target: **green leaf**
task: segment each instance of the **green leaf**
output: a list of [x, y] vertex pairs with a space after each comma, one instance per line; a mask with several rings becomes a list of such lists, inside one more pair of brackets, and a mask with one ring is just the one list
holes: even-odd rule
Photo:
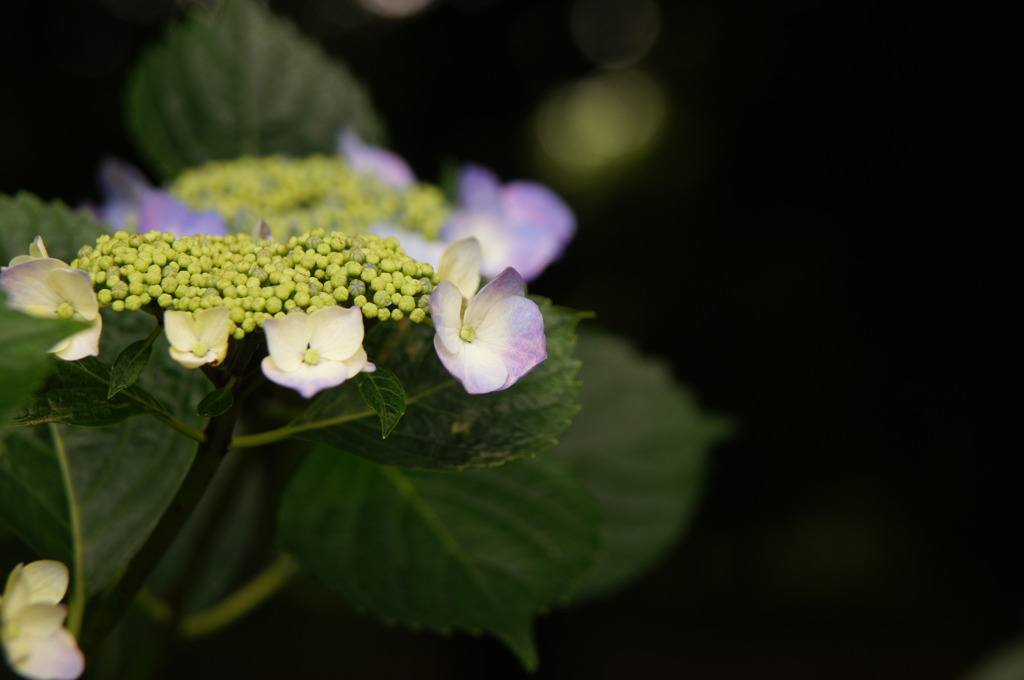
[[281, 505], [279, 529], [283, 542], [307, 569], [354, 604], [385, 619], [444, 632], [453, 629], [491, 632], [507, 644], [530, 670], [537, 664], [531, 631], [532, 617], [564, 596], [596, 556], [599, 549], [599, 513], [587, 491], [559, 461], [543, 456], [496, 469], [465, 472], [414, 471], [380, 465], [317, 446], [290, 482]]
[[75, 211], [60, 202], [47, 203], [29, 193], [20, 193], [13, 197], [0, 195], [0, 252], [0, 264], [5, 264], [15, 256], [27, 254], [29, 246], [36, 236], [42, 236], [50, 256], [71, 263], [82, 246], [95, 244], [97, 237], [110, 230], [86, 211]]
[[124, 389], [111, 398], [107, 398], [112, 374], [106, 364], [94, 357], [88, 357], [72, 362], [60, 362], [44, 384], [28, 401], [26, 413], [16, 420], [24, 426], [52, 422], [89, 427], [101, 427], [114, 424], [133, 416], [149, 413], [167, 413], [167, 409], [149, 393], [135, 386]]
[[234, 400], [232, 389], [228, 387], [218, 389], [214, 390], [205, 395], [199, 403], [196, 409], [197, 416], [208, 418], [216, 417], [226, 412], [232, 407]]
[[107, 399], [111, 398], [119, 392], [134, 384], [145, 369], [149, 361], [153, 343], [157, 336], [156, 331], [145, 338], [132, 343], [119, 353], [115, 359], [111, 371], [111, 380], [109, 384]]
[[517, 458], [531, 456], [553, 445], [579, 407], [576, 403], [579, 387], [576, 375], [580, 364], [572, 356], [580, 312], [553, 306], [547, 300], [537, 299], [545, 318], [548, 358], [509, 389], [485, 395], [469, 395], [445, 370], [436, 356], [431, 328], [411, 323], [401, 332], [391, 328], [368, 337], [370, 356], [380, 356], [374, 344], [389, 333], [403, 332], [403, 337], [385, 337], [387, 344], [400, 348], [387, 362], [407, 390], [406, 414], [385, 441], [381, 439], [376, 419], [356, 418], [362, 406], [350, 390], [337, 389], [319, 396], [290, 426], [297, 436], [335, 447], [383, 464], [436, 469], [461, 469], [495, 466]]
[[14, 430], [0, 445], [0, 515], [16, 535], [41, 557], [56, 559], [68, 564], [72, 563], [71, 541], [67, 502], [60, 464], [52, 448], [47, 441], [34, 436], [27, 430]]
[[338, 132], [351, 125], [365, 140], [378, 140], [382, 128], [371, 108], [369, 97], [343, 64], [332, 61], [325, 52], [286, 21], [274, 16], [261, 4], [245, 0], [226, 1], [213, 23], [197, 12], [170, 30], [164, 43], [147, 51], [130, 80], [127, 97], [129, 126], [138, 144], [160, 174], [169, 179], [188, 167], [208, 161], [249, 155], [335, 153]]
[[0, 290], [0, 427], [0, 442], [8, 430], [6, 426], [13, 411], [25, 402], [31, 393], [42, 383], [43, 379], [54, 365], [54, 360], [47, 350], [65, 337], [85, 328], [85, 324], [69, 320], [36, 318], [7, 307]]
[[403, 385], [394, 373], [385, 366], [378, 365], [373, 373], [360, 373], [356, 382], [359, 392], [365, 403], [377, 413], [380, 418], [381, 426], [381, 437], [386, 438], [398, 423], [406, 411], [406, 397]]
[[569, 463], [598, 501], [606, 521], [606, 553], [584, 580], [573, 597], [584, 598], [611, 590], [639, 576], [676, 541], [696, 507], [710, 448], [728, 433], [728, 420], [703, 413], [690, 393], [676, 383], [665, 363], [644, 356], [625, 340], [602, 332], [588, 329], [580, 334], [577, 355], [583, 361], [581, 410], [551, 454]]

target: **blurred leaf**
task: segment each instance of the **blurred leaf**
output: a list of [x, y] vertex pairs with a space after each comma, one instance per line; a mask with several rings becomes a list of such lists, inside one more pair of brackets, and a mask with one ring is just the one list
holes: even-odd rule
[[128, 91], [128, 121], [137, 143], [163, 178], [173, 177], [187, 167], [212, 160], [278, 153], [299, 156], [316, 153], [335, 154], [337, 134], [346, 126], [352, 126], [367, 141], [377, 140], [381, 127], [371, 107], [369, 97], [343, 64], [332, 61], [316, 43], [305, 37], [288, 22], [271, 14], [263, 5], [247, 0], [226, 1], [212, 24], [197, 12], [170, 30], [164, 43], [147, 51], [130, 80]]
[[128, 418], [150, 412], [157, 413], [166, 413], [167, 409], [148, 392], [133, 386], [119, 392], [112, 398], [107, 399], [111, 378], [110, 368], [96, 357], [86, 357], [78, 361], [57, 363], [54, 371], [39, 390], [28, 400], [27, 413], [16, 419], [19, 424], [29, 425], [53, 422], [86, 427], [101, 427], [117, 423]]
[[50, 256], [70, 263], [83, 245], [94, 245], [98, 236], [110, 232], [108, 228], [85, 211], [75, 211], [60, 202], [47, 203], [32, 195], [24, 192], [13, 197], [0, 195], [0, 264], [7, 264], [13, 257], [28, 253], [29, 246], [36, 236], [42, 236]]
[[587, 329], [580, 334], [577, 355], [582, 361], [581, 411], [551, 454], [567, 462], [597, 499], [605, 519], [606, 553], [574, 592], [574, 598], [589, 597], [621, 585], [640, 575], [676, 541], [699, 500], [708, 450], [728, 433], [728, 421], [702, 412], [691, 395], [674, 381], [667, 364], [643, 356], [626, 340], [598, 331]]
[[381, 426], [381, 437], [386, 438], [398, 423], [406, 410], [406, 396], [402, 383], [392, 371], [384, 366], [378, 365], [373, 373], [359, 373], [356, 382], [359, 392], [365, 403], [377, 413], [380, 418]]
[[204, 396], [197, 406], [196, 412], [199, 417], [210, 418], [219, 416], [226, 412], [233, 406], [234, 399], [231, 387], [224, 387], [210, 392]]
[[1024, 639], [1018, 637], [996, 650], [964, 676], [961, 680], [1024, 680]]
[[299, 469], [286, 491], [280, 513], [280, 536], [304, 567], [355, 604], [382, 618], [444, 632], [452, 628], [473, 632], [483, 629], [501, 638], [531, 670], [537, 662], [531, 631], [533, 616], [565, 595], [598, 554], [600, 514], [588, 492], [563, 464], [549, 457], [540, 457], [495, 469], [466, 472], [414, 471], [379, 465], [323, 447], [316, 447]]
[[72, 565], [71, 540], [67, 501], [60, 463], [53, 449], [46, 440], [31, 435], [29, 430], [14, 430], [0, 445], [0, 515], [18, 537], [40, 557], [56, 559]]
[[157, 335], [151, 334], [145, 338], [132, 343], [119, 353], [115, 359], [111, 371], [111, 378], [108, 389], [108, 399], [124, 389], [133, 385], [145, 369], [148, 363], [151, 353], [152, 345]]
[[[383, 464], [436, 469], [459, 469], [495, 466], [517, 458], [531, 456], [553, 445], [578, 408], [576, 402], [579, 386], [576, 376], [580, 363], [571, 357], [575, 342], [575, 328], [582, 314], [574, 310], [552, 306], [547, 300], [538, 300], [544, 316], [548, 359], [507, 390], [481, 395], [469, 395], [445, 370], [435, 354], [432, 328], [410, 323], [401, 332], [392, 326], [367, 339], [371, 344], [384, 335], [384, 343], [397, 348], [386, 360], [405, 388], [407, 396], [406, 414], [385, 441], [381, 437], [377, 421], [366, 418], [333, 424], [340, 417], [363, 409], [359, 399], [344, 386], [322, 393], [292, 425], [304, 428], [296, 436], [335, 447]], [[390, 333], [404, 333], [400, 338]], [[381, 356], [376, 350], [370, 356]]]
[[13, 411], [24, 403], [54, 365], [54, 360], [47, 350], [64, 338], [88, 326], [71, 320], [36, 318], [10, 308], [5, 305], [3, 292], [0, 290], [0, 442], [8, 430], [6, 426]]

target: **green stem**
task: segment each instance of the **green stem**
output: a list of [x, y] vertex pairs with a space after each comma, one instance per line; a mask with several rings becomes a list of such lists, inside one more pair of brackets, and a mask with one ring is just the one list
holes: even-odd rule
[[85, 582], [85, 568], [84, 545], [81, 527], [81, 519], [65, 443], [58, 426], [52, 422], [49, 427], [61, 469], [64, 487], [68, 505], [70, 526], [72, 539], [72, 582], [71, 595], [68, 602], [69, 610], [66, 626], [76, 638], [80, 635], [87, 597]]
[[206, 610], [187, 617], [182, 620], [180, 629], [183, 636], [189, 638], [199, 637], [213, 633], [227, 626], [258, 606], [279, 590], [298, 569], [297, 563], [288, 555], [282, 555], [247, 583], [220, 602]]
[[[251, 448], [277, 442], [291, 437], [302, 432], [340, 424], [376, 415], [375, 411], [369, 409], [359, 412], [340, 415], [335, 417], [287, 426], [250, 435], [241, 435], [232, 439], [230, 449]], [[455, 384], [455, 380], [447, 380], [423, 391], [407, 399], [405, 405], [411, 405], [436, 392]]]
[[223, 415], [210, 420], [204, 433], [204, 441], [199, 443], [190, 468], [169, 506], [144, 544], [128, 564], [120, 581], [100, 606], [99, 610], [89, 622], [82, 643], [83, 647], [94, 648], [118, 622], [132, 603], [149, 575], [163, 556], [203, 497], [227, 451], [234, 425], [239, 413], [240, 402], [236, 400], [233, 406]]
[[150, 411], [150, 415], [175, 430], [193, 440], [201, 444], [206, 442], [206, 434], [182, 421], [168, 413]]

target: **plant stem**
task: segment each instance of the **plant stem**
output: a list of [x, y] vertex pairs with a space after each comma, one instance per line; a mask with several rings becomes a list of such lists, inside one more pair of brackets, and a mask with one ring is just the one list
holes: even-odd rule
[[100, 610], [88, 623], [82, 642], [83, 647], [94, 648], [118, 622], [131, 604], [147, 578], [163, 556], [204, 495], [227, 451], [234, 425], [239, 413], [240, 402], [236, 400], [232, 407], [224, 414], [210, 420], [203, 434], [205, 440], [199, 443], [190, 468], [169, 506], [144, 544], [129, 563], [120, 581], [100, 606]]
[[49, 427], [60, 466], [68, 505], [70, 526], [72, 539], [72, 587], [69, 602], [69, 611], [66, 627], [76, 638], [80, 635], [87, 597], [85, 583], [85, 569], [84, 546], [79, 509], [64, 440], [58, 426], [52, 422]]
[[253, 609], [279, 590], [298, 569], [297, 563], [288, 555], [282, 555], [247, 583], [223, 600], [206, 610], [187, 617], [181, 622], [180, 629], [184, 637], [193, 638], [211, 634], [230, 624]]

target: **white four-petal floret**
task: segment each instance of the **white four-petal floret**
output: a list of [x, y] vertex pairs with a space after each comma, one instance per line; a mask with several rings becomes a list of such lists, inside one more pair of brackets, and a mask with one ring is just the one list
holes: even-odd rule
[[227, 353], [230, 329], [230, 310], [225, 307], [212, 307], [195, 312], [177, 311], [169, 310], [164, 313], [165, 332], [170, 344], [169, 354], [178, 363], [189, 368], [196, 368], [206, 364], [219, 365], [225, 358]]

